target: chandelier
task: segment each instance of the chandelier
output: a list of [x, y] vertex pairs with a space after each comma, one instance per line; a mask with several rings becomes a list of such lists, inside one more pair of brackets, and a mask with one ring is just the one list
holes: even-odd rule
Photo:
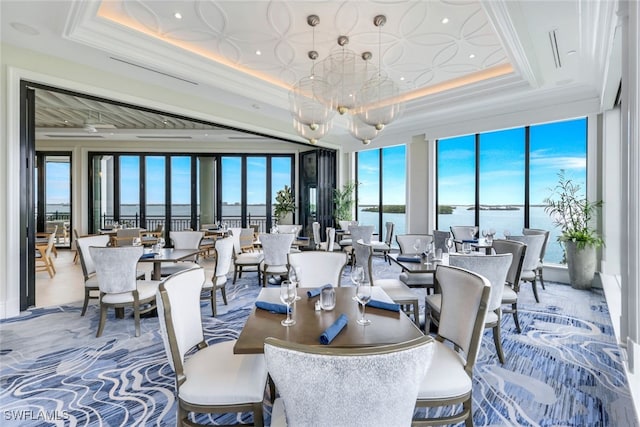
[[399, 86], [381, 71], [381, 28], [386, 24], [386, 16], [376, 15], [373, 22], [378, 29], [378, 66], [371, 64], [372, 52], [366, 51], [359, 55], [345, 47], [349, 44], [349, 38], [341, 34], [337, 39], [338, 49], [317, 64], [318, 54], [315, 50], [315, 28], [320, 22], [318, 15], [309, 15], [306, 22], [313, 28], [313, 46], [307, 57], [313, 61], [310, 75], [301, 79], [293, 85], [289, 93], [290, 107], [294, 130], [313, 145], [330, 131], [335, 113], [349, 117], [349, 133], [364, 144], [369, 144], [389, 124], [399, 117], [403, 106], [399, 101]]

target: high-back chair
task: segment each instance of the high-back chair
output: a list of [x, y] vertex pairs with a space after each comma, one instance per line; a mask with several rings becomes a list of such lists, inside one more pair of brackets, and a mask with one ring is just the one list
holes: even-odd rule
[[[267, 377], [267, 371], [263, 355], [233, 355], [234, 340], [222, 341], [208, 346], [204, 339], [200, 306], [200, 299], [205, 273], [203, 269], [192, 269], [175, 274], [166, 279], [160, 286], [157, 293], [157, 302], [161, 335], [169, 363], [175, 374], [175, 388], [177, 399], [177, 416], [176, 425], [195, 425], [188, 420], [188, 412], [203, 413], [253, 412], [253, 425], [263, 426], [263, 400]], [[193, 353], [189, 352], [194, 348], [198, 349]]]
[[537, 277], [539, 279], [543, 289], [545, 289], [545, 285], [543, 276], [544, 264], [544, 258], [549, 237], [550, 233], [548, 230], [536, 229], [527, 228], [523, 228], [523, 235], [544, 235], [545, 239], [540, 253], [540, 257], [536, 271]]
[[233, 258], [234, 244], [232, 236], [224, 238], [217, 239], [214, 244], [214, 266], [211, 281], [205, 281], [203, 287], [203, 291], [209, 293], [212, 309], [212, 316], [217, 316], [217, 290], [220, 289], [224, 304], [228, 305], [225, 286], [227, 282], [227, 276], [231, 268]]
[[265, 340], [265, 357], [268, 370], [279, 392], [280, 398], [276, 399], [272, 413], [272, 426], [378, 426], [398, 427], [411, 425], [418, 388], [432, 359], [434, 343], [432, 337], [425, 336], [402, 344], [363, 348], [335, 348], [320, 346], [310, 346], [293, 343], [270, 337]]
[[[478, 228], [474, 226], [450, 226], [450, 228], [452, 235], [455, 240], [459, 241], [455, 243], [457, 253], [462, 251], [462, 245], [460, 241], [471, 240], [477, 238], [477, 234]], [[472, 232], [474, 233], [472, 237]]]
[[449, 250], [446, 245], [446, 240], [451, 237], [451, 233], [448, 231], [433, 230], [433, 242], [434, 250], [440, 250], [444, 253], [448, 253]]
[[105, 247], [109, 244], [110, 236], [106, 235], [97, 235], [95, 236], [80, 237], [75, 240], [77, 251], [79, 257], [84, 278], [84, 287], [85, 291], [83, 307], [81, 312], [81, 316], [85, 315], [88, 305], [89, 299], [99, 299], [99, 294], [95, 296], [95, 292], [99, 292], [99, 288], [96, 273], [95, 265], [89, 249], [90, 246], [99, 247]]
[[312, 230], [315, 248], [317, 250], [319, 250], [322, 242], [320, 233], [320, 229], [321, 227], [319, 222], [316, 221], [312, 223]]
[[367, 280], [373, 285], [381, 287], [395, 303], [400, 304], [405, 312], [409, 315], [413, 315], [415, 324], [420, 328], [419, 315], [419, 301], [417, 296], [408, 286], [398, 279], [388, 278], [390, 279], [376, 279], [373, 274], [372, 261], [373, 250], [372, 245], [363, 242], [360, 240], [355, 242], [353, 246], [355, 255], [355, 265], [363, 267], [366, 282]]
[[100, 293], [100, 321], [96, 336], [100, 338], [106, 322], [107, 308], [121, 308], [132, 307], [134, 312], [135, 330], [135, 337], [140, 336], [140, 315], [155, 310], [155, 295], [160, 281], [152, 281], [136, 280], [137, 273], [136, 268], [138, 261], [143, 253], [143, 246], [128, 246], [124, 247], [89, 247], [89, 251], [94, 262]]
[[472, 426], [472, 380], [473, 370], [479, 350], [486, 317], [491, 288], [488, 280], [476, 273], [456, 267], [440, 265], [436, 269], [435, 276], [442, 293], [439, 323], [433, 360], [422, 380], [416, 404], [417, 408], [426, 407], [457, 406], [462, 402], [462, 409], [455, 413], [446, 412], [447, 416], [437, 419], [415, 416], [413, 425], [434, 425], [453, 424], [465, 421], [467, 426]]
[[124, 228], [116, 230], [116, 235], [111, 237], [111, 246], [132, 246], [134, 238], [139, 238], [141, 235], [141, 228]]
[[277, 229], [278, 229], [278, 233], [292, 233], [296, 237], [299, 235], [302, 230], [302, 226], [299, 224], [278, 224]]
[[329, 284], [335, 287], [340, 286], [341, 277], [344, 269], [347, 263], [347, 254], [343, 252], [309, 251], [302, 251], [304, 252], [288, 253], [288, 264], [294, 268], [298, 279], [298, 287], [317, 287]]
[[[400, 254], [407, 255], [420, 254], [426, 250], [429, 243], [433, 243], [433, 236], [428, 234], [405, 234], [401, 235], [396, 235], [396, 241], [400, 249]], [[420, 273], [406, 272], [402, 271], [399, 276], [399, 280], [411, 288], [425, 288], [427, 293], [434, 291], [434, 282], [433, 273]], [[414, 246], [419, 239], [417, 252]]]
[[[501, 343], [501, 334], [500, 327], [502, 315], [501, 309], [502, 303], [502, 298], [505, 286], [506, 278], [512, 263], [512, 255], [509, 253], [505, 254], [481, 256], [457, 254], [450, 254], [449, 259], [449, 265], [459, 267], [479, 274], [488, 279], [491, 285], [491, 289], [490, 298], [488, 304], [488, 312], [485, 321], [485, 328], [491, 328], [492, 330], [495, 347], [500, 363], [504, 364], [505, 360], [504, 353]], [[437, 295], [430, 295], [427, 299], [435, 299]], [[433, 305], [431, 308], [433, 314]]]
[[55, 267], [54, 267], [52, 255], [54, 246], [56, 239], [55, 227], [53, 231], [47, 237], [46, 243], [35, 243], [35, 271], [47, 271], [50, 277], [53, 278], [56, 273]]
[[391, 259], [388, 259], [388, 254], [391, 250], [391, 246], [394, 233], [394, 223], [389, 221], [385, 223], [385, 237], [384, 241], [372, 241], [371, 243], [374, 253], [382, 253], [385, 260], [391, 263]]
[[[184, 249], [195, 250], [200, 249], [200, 244], [204, 237], [204, 232], [200, 231], [170, 231], [170, 239], [174, 249]], [[192, 257], [186, 258], [179, 262], [169, 264], [165, 263], [161, 266], [161, 276], [165, 277], [187, 269], [196, 268], [200, 267], [197, 265], [198, 255], [193, 255]]]
[[526, 235], [522, 236], [510, 236], [510, 240], [520, 241], [526, 244], [527, 248], [520, 278], [523, 281], [531, 283], [536, 302], [539, 302], [539, 298], [537, 290], [537, 271], [540, 259], [540, 255], [545, 239], [545, 235]]
[[355, 265], [355, 255], [353, 247], [353, 242], [360, 241], [366, 244], [371, 244], [372, 235], [374, 230], [374, 226], [370, 225], [349, 225], [350, 237], [347, 239], [343, 239], [340, 243], [341, 246], [343, 246], [343, 250], [347, 252], [351, 257], [350, 262], [351, 265]]
[[288, 272], [288, 255], [291, 250], [291, 245], [296, 237], [291, 233], [279, 233], [271, 234], [261, 233], [259, 239], [262, 245], [263, 253], [263, 259], [259, 266], [263, 286], [266, 286], [268, 276], [287, 276]]
[[492, 246], [496, 254], [510, 253], [512, 256], [512, 261], [511, 266], [507, 275], [505, 287], [503, 292], [502, 301], [502, 305], [511, 305], [510, 309], [502, 309], [503, 313], [512, 313], [517, 333], [521, 333], [521, 328], [519, 322], [517, 308], [519, 285], [523, 262], [526, 254], [526, 245], [518, 241], [498, 239], [493, 241]]
[[234, 271], [233, 282], [235, 285], [237, 278], [242, 278], [242, 273], [246, 271], [253, 271], [258, 272], [258, 284], [260, 284], [260, 279], [259, 266], [263, 258], [262, 252], [255, 249], [253, 245], [254, 237], [254, 232], [252, 228], [230, 228], [230, 234], [234, 247], [233, 257]]
[[[333, 227], [326, 227], [326, 235], [327, 237], [326, 248], [323, 249], [327, 251], [332, 251], [339, 250], [341, 249], [340, 245], [335, 242], [336, 232], [335, 228]], [[321, 245], [321, 250], [322, 248], [322, 243]]]

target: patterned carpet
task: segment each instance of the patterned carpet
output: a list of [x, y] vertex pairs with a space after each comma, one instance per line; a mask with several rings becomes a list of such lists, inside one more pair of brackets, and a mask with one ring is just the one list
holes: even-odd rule
[[[94, 302], [84, 317], [80, 317], [80, 303], [66, 306], [32, 310], [17, 317], [0, 322], [0, 417], [2, 425], [21, 426], [57, 425], [62, 426], [169, 426], [175, 423], [174, 377], [166, 359], [160, 336], [157, 318], [142, 319], [141, 336], [135, 339], [132, 318], [115, 319], [111, 312], [102, 338], [95, 338], [98, 320], [98, 310]], [[520, 317], [523, 334], [513, 333], [513, 321], [510, 315], [503, 319], [503, 341], [507, 362], [502, 366], [498, 363], [490, 331], [485, 334], [474, 376], [474, 425], [480, 426], [638, 426], [603, 294], [599, 291], [577, 291], [565, 285], [547, 283], [547, 289], [541, 292], [541, 303], [535, 304], [530, 289], [525, 286], [520, 295]], [[258, 292], [255, 275], [250, 273], [235, 285], [228, 284], [229, 307], [219, 306], [219, 318], [212, 318], [209, 305], [203, 303], [202, 308], [205, 335], [209, 343], [235, 338], [238, 334]], [[203, 416], [197, 421], [212, 423], [233, 423], [250, 421], [250, 414], [229, 414], [212, 418]], [[376, 277], [397, 277], [398, 269], [375, 258]], [[270, 407], [265, 399], [265, 416], [270, 415]], [[346, 274], [342, 283], [349, 283]]]

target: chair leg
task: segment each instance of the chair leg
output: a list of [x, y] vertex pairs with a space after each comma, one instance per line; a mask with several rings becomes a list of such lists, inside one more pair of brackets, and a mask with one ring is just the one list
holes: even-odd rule
[[85, 294], [83, 306], [81, 313], [81, 316], [84, 316], [86, 312], [88, 305], [88, 304], [90, 297], [90, 289], [85, 287]]
[[96, 336], [96, 337], [100, 337], [101, 336], [106, 322], [107, 309], [101, 302], [100, 309], [100, 318], [98, 330]]
[[211, 293], [210, 297], [212, 309], [212, 316], [215, 317], [217, 316], [217, 300], [216, 289], [215, 284], [211, 289]]
[[538, 270], [538, 276], [540, 280], [541, 285], [543, 290], [546, 290], [545, 285], [543, 277], [543, 269], [541, 266]]
[[273, 380], [269, 374], [268, 378], [269, 394], [270, 402], [273, 404], [276, 398], [276, 389], [275, 384]]
[[178, 408], [176, 416], [177, 417], [176, 424], [178, 426], [184, 426], [185, 424], [188, 420], [188, 412], [182, 408], [178, 401]]
[[534, 278], [532, 282], [532, 286], [535, 299], [538, 304], [540, 302], [539, 299], [537, 288], [537, 280]]
[[253, 422], [254, 426], [259, 427], [263, 427], [264, 425], [263, 410], [262, 406], [263, 406], [262, 402], [258, 402], [253, 404]]
[[134, 314], [135, 332], [135, 336], [138, 337], [140, 336], [140, 320], [139, 303], [134, 304]]
[[519, 322], [517, 308], [517, 303], [513, 303], [512, 306], [512, 312], [516, 329], [518, 333], [521, 333], [521, 328]]
[[472, 404], [472, 400], [471, 395], [468, 399], [463, 402], [463, 411], [468, 411], [468, 415], [466, 419], [465, 420], [465, 426], [468, 427], [473, 427], [473, 419]]
[[73, 262], [75, 264], [76, 264], [78, 259], [78, 253], [76, 250], [74, 255]]
[[227, 297], [226, 292], [226, 287], [224, 285], [219, 289], [221, 289], [221, 293], [223, 298], [224, 305], [228, 305]]
[[499, 360], [501, 364], [505, 364], [505, 359], [503, 349], [501, 343], [500, 325], [500, 321], [501, 317], [499, 315], [498, 319], [498, 323], [492, 329], [494, 342]]
[[236, 282], [236, 281], [238, 273], [238, 268], [239, 268], [238, 266], [234, 266], [234, 269], [233, 284], [237, 283]]

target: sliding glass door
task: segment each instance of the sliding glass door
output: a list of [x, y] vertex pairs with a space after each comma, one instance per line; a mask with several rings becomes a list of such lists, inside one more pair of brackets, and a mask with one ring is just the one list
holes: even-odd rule
[[36, 152], [36, 158], [35, 180], [36, 208], [36, 223], [38, 232], [56, 232], [55, 246], [69, 248], [71, 240], [71, 152]]

